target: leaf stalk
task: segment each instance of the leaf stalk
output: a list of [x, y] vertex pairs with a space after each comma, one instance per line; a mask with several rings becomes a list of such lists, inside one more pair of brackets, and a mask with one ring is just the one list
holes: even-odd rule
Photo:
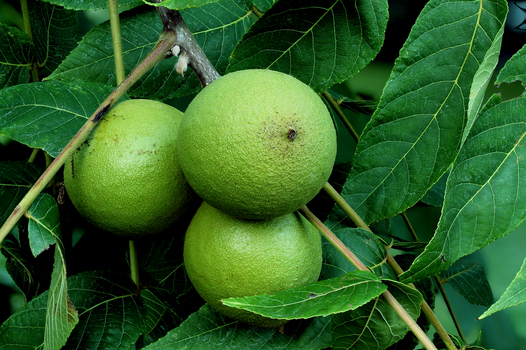
[[[326, 183], [323, 188], [327, 193], [335, 202], [355, 224], [356, 226], [372, 232], [372, 231], [364, 221], [335, 189], [328, 183]], [[425, 300], [420, 304], [422, 310], [439, 335], [446, 345], [448, 350], [458, 350], [455, 345], [427, 302]], [[387, 263], [394, 271], [397, 276], [404, 272], [403, 270], [389, 252], [387, 250]], [[412, 283], [407, 284], [416, 289], [415, 285]]]
[[117, 0], [108, 0], [108, 5], [111, 31], [113, 47], [116, 78], [117, 85], [121, 84], [125, 78], [125, 73], [123, 56], [121, 35], [120, 26], [120, 21], [118, 9], [118, 4]]

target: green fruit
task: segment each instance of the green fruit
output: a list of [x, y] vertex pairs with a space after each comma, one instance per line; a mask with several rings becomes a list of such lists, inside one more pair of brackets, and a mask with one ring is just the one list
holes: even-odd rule
[[193, 285], [202, 298], [220, 313], [256, 326], [265, 327], [278, 327], [284, 324], [285, 320], [271, 319], [246, 311], [229, 307], [219, 301], [224, 298], [268, 294], [318, 281], [322, 263], [321, 237], [316, 228], [297, 212], [267, 220], [247, 220], [235, 218], [216, 209], [204, 201], [193, 218], [187, 230], [184, 246], [184, 262], [187, 273]]
[[336, 157], [336, 134], [332, 119], [324, 103], [310, 87], [289, 75], [269, 70], [245, 70], [228, 74], [216, 80], [200, 92], [189, 105], [180, 127], [178, 144], [180, 161], [187, 180], [200, 197], [213, 206], [233, 216], [250, 219], [265, 219], [293, 212], [309, 202], [320, 190], [329, 178]]
[[64, 165], [64, 181], [69, 197], [82, 216], [101, 229], [132, 238], [136, 238], [161, 232], [177, 221], [191, 205], [195, 194], [186, 181], [178, 161], [177, 150], [177, 131], [184, 113], [168, 105], [150, 100], [128, 100], [113, 107], [88, 138]]

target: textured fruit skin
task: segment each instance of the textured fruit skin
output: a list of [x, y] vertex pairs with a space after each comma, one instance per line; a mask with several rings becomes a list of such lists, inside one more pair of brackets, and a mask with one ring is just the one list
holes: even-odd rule
[[101, 229], [132, 238], [147, 236], [163, 231], [179, 219], [196, 196], [194, 191], [188, 185], [178, 161], [177, 150], [177, 131], [184, 114], [171, 106], [151, 100], [128, 100], [115, 105], [100, 122], [90, 136], [65, 164], [64, 173], [65, 186], [69, 196], [80, 214], [90, 222]]
[[269, 70], [245, 70], [231, 73], [217, 79], [199, 93], [189, 105], [179, 131], [179, 155], [182, 168], [188, 181], [200, 197], [213, 206], [233, 216], [250, 219], [266, 219], [293, 212], [310, 201], [328, 180], [336, 157], [336, 134], [332, 119], [324, 103], [310, 87], [289, 75]]
[[279, 291], [300, 286], [318, 281], [322, 264], [322, 252], [320, 235], [314, 226], [298, 213], [293, 213], [267, 220], [258, 221], [235, 218], [216, 209], [204, 201], [193, 218], [187, 230], [184, 246], [184, 262], [187, 273], [193, 285], [202, 298], [220, 313], [256, 326], [269, 328], [281, 326], [287, 321], [267, 318], [246, 311], [225, 306], [218, 300], [230, 297], [238, 297], [262, 294], [272, 294]]

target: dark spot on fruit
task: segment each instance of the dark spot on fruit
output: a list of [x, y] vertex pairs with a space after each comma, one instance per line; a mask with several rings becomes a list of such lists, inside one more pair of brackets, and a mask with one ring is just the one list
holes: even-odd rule
[[290, 127], [288, 129], [288, 136], [287, 136], [289, 140], [289, 141], [293, 142], [297, 136], [297, 132], [294, 128]]

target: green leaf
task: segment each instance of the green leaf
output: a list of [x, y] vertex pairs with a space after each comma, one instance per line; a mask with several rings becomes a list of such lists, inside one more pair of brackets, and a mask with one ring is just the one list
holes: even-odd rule
[[30, 39], [27, 35], [16, 28], [2, 23], [0, 23], [0, 89], [6, 87], [29, 82], [29, 68], [33, 61], [35, 53], [35, 48]]
[[34, 48], [34, 46], [28, 36], [15, 27], [0, 23], [0, 65], [10, 65], [27, 67], [32, 63]]
[[526, 134], [526, 124], [524, 120], [524, 106], [526, 96], [498, 104], [486, 110], [476, 121], [452, 169], [447, 183], [445, 199], [441, 217], [435, 234], [423, 253], [417, 258], [409, 270], [400, 276], [401, 281], [416, 280], [437, 274], [449, 267], [460, 258], [481, 248], [512, 231], [526, 219], [526, 184], [522, 172], [525, 167], [524, 160], [526, 156], [525, 138]]
[[330, 336], [328, 332], [329, 318], [316, 318], [311, 321], [302, 321], [297, 324], [288, 324], [285, 328], [285, 334], [281, 334], [277, 329], [265, 329], [253, 326], [247, 326], [237, 321], [225, 318], [213, 310], [207, 303], [198, 311], [193, 314], [178, 327], [170, 331], [167, 335], [156, 342], [144, 348], [144, 350], [197, 349], [221, 349], [258, 350], [265, 348], [276, 350], [296, 350], [324, 349], [330, 345]]
[[176, 10], [183, 10], [183, 9], [199, 7], [207, 4], [214, 3], [221, 1], [222, 0], [164, 0], [158, 3], [154, 3], [147, 0], [143, 0], [146, 4], [154, 6], [163, 6], [169, 9]]
[[64, 256], [64, 249], [61, 242], [60, 221], [58, 206], [55, 200], [49, 194], [41, 193], [37, 197], [28, 210], [29, 222], [28, 226], [30, 246], [35, 256], [39, 255], [42, 251], [48, 249], [50, 244], [55, 244], [55, 260], [52, 274], [47, 307], [44, 343], [44, 350], [50, 350], [62, 348], [66, 342], [72, 330], [78, 322], [78, 314], [68, 297], [66, 277], [66, 268]]
[[252, 4], [259, 12], [264, 13], [270, 9], [273, 5], [273, 4], [277, 2], [279, 0], [252, 0], [251, 2]]
[[30, 245], [33, 255], [36, 257], [43, 251], [48, 249], [50, 245], [55, 244], [57, 239], [60, 239], [61, 235], [60, 228], [60, 221], [58, 207], [56, 201], [48, 194], [39, 194], [32, 204], [28, 211], [29, 221], [28, 228]]
[[146, 309], [145, 327], [144, 335], [147, 336], [149, 343], [153, 342], [166, 335], [167, 332], [177, 326], [181, 323], [181, 319], [172, 313], [160, 299], [149, 289], [141, 289], [141, 297], [145, 305]]
[[352, 170], [342, 192], [344, 198], [368, 224], [400, 213], [413, 206], [445, 172], [454, 160], [460, 148], [470, 102], [469, 96], [475, 79], [483, 62], [495, 49], [494, 43], [499, 37], [507, 12], [506, 1], [471, 0], [457, 1], [431, 0], [425, 6], [415, 24], [396, 61], [390, 77], [385, 87], [377, 109], [362, 134], [358, 143]]
[[442, 207], [445, 192], [446, 184], [449, 174], [450, 173], [446, 172], [426, 193], [421, 200], [423, 203], [437, 207]]
[[[337, 349], [370, 350], [372, 349], [379, 350], [385, 349], [395, 343], [402, 339], [409, 330], [407, 326], [383, 297], [379, 297], [358, 309], [338, 314], [331, 315], [332, 323], [332, 349], [339, 350]], [[420, 304], [423, 300], [421, 294], [416, 290], [408, 286], [398, 282], [388, 281], [389, 287], [389, 291], [400, 303], [413, 319], [417, 319], [420, 312]]]
[[348, 79], [365, 67], [378, 53], [383, 43], [388, 18], [387, 1], [356, 1], [350, 4], [340, 0], [327, 1], [321, 5], [319, 1], [313, 0], [306, 1], [280, 0], [253, 25], [233, 52], [228, 71], [258, 68], [277, 70], [292, 75], [310, 86], [317, 92], [324, 91], [333, 85]]
[[469, 302], [476, 305], [490, 306], [493, 302], [493, 295], [483, 267], [476, 262], [462, 259], [458, 261], [445, 271], [439, 275], [439, 276], [443, 283], [448, 283], [461, 295]]
[[324, 316], [356, 309], [383, 293], [387, 288], [374, 273], [363, 271], [353, 271], [336, 278], [321, 281], [300, 287], [278, 292], [272, 295], [263, 295], [223, 299], [222, 303], [228, 306], [247, 310], [260, 315], [278, 319], [301, 319]]
[[48, 298], [48, 293], [46, 292], [27, 303], [20, 309], [8, 318], [0, 327], [0, 349], [13, 350], [19, 350], [38, 349], [42, 348], [44, 340], [45, 321], [46, 315], [46, 306]]
[[32, 36], [36, 51], [36, 60], [38, 64], [39, 70], [44, 70], [44, 74], [48, 74], [52, 71], [56, 69], [61, 62], [77, 44], [78, 40], [78, 26], [77, 13], [74, 11], [66, 10], [57, 6], [40, 1], [34, 1], [29, 4], [29, 19], [32, 29]]
[[64, 349], [98, 349], [127, 350], [134, 344], [145, 329], [146, 310], [141, 299], [137, 294], [137, 287], [129, 277], [106, 271], [92, 271], [73, 276], [68, 279], [70, 297], [79, 314], [79, 322], [71, 334]]
[[[49, 3], [61, 6], [67, 9], [74, 10], [79, 10], [90, 11], [104, 9], [108, 8], [108, 0], [92, 0], [88, 1], [82, 0], [43, 0]], [[130, 6], [138, 5], [144, 3], [140, 0], [118, 0], [118, 7], [125, 6], [125, 5]]]
[[[385, 262], [387, 254], [384, 244], [376, 235], [366, 230], [359, 228], [343, 228], [333, 230], [333, 232], [365, 265], [373, 270], [380, 278], [393, 279], [397, 277]], [[340, 276], [346, 272], [355, 270], [355, 267], [327, 240], [322, 240], [324, 263], [321, 275], [323, 279], [334, 278], [332, 277]]]
[[79, 82], [66, 83], [62, 82], [45, 82], [19, 85], [0, 90], [0, 134], [27, 145], [33, 148], [42, 148], [53, 157], [57, 156], [63, 148], [92, 114], [113, 90], [110, 86], [98, 84]]
[[[217, 3], [181, 11], [182, 16], [197, 41], [211, 62], [220, 74], [224, 73], [231, 52], [252, 21], [249, 16], [251, 12], [243, 0], [225, 0]], [[91, 30], [60, 66], [48, 79], [70, 81], [80, 80], [115, 85], [115, 72], [110, 23], [106, 22]], [[156, 10], [146, 11], [129, 11], [121, 17], [121, 30], [123, 46], [123, 55], [126, 75], [130, 73], [147, 55], [157, 42], [163, 27]], [[176, 58], [164, 59], [128, 91], [131, 97], [142, 98], [169, 99], [186, 95], [200, 91], [200, 82], [190, 68], [183, 78], [175, 70]]]
[[18, 66], [0, 65], [0, 89], [15, 85], [28, 83], [30, 81], [29, 76], [29, 70], [26, 68], [28, 67]]
[[[80, 321], [71, 334], [66, 345], [61, 349], [91, 349], [106, 348], [114, 350], [128, 350], [137, 340], [144, 328], [145, 310], [140, 298], [136, 294], [136, 286], [130, 279], [114, 273], [98, 271], [93, 271], [72, 276], [68, 280], [69, 292], [71, 301], [76, 307], [80, 317]], [[49, 290], [26, 304], [0, 326], [0, 349], [18, 350], [41, 349], [44, 345], [44, 330], [46, 322], [46, 313]]]
[[19, 202], [31, 187], [36, 180], [40, 177], [42, 170], [36, 165], [21, 161], [5, 161], [0, 163], [0, 223], [3, 224]]
[[526, 84], [526, 72], [524, 68], [526, 64], [526, 46], [523, 46], [520, 50], [513, 55], [505, 64], [499, 72], [495, 81], [495, 84], [512, 83], [516, 81], [520, 81], [524, 87]]
[[525, 259], [519, 271], [511, 283], [506, 290], [501, 296], [497, 302], [496, 302], [487, 310], [478, 318], [482, 319], [504, 309], [518, 305], [524, 303], [526, 300], [526, 259]]

